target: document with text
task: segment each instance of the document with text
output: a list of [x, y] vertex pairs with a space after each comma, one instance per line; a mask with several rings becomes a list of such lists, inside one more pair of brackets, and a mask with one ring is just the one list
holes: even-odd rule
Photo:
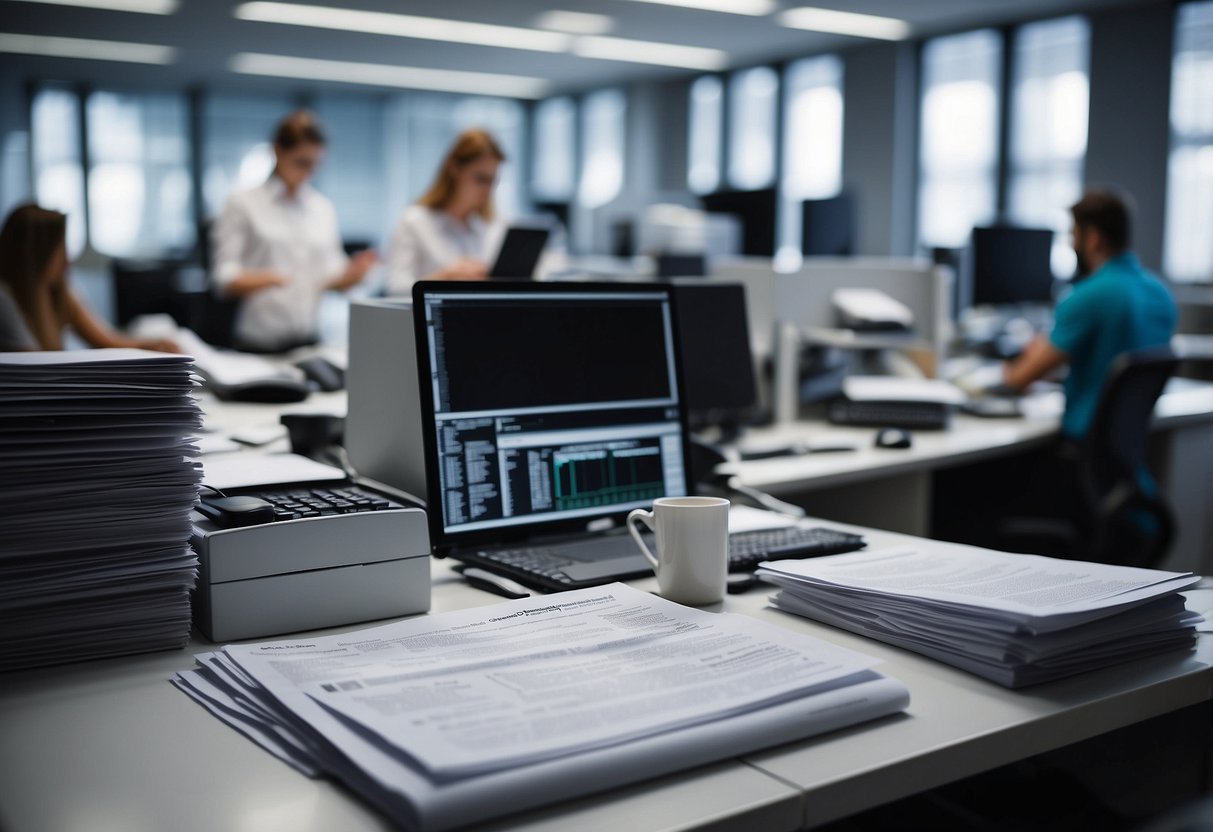
[[873, 672], [874, 658], [748, 617], [687, 608], [619, 583], [413, 619], [339, 635], [240, 645], [197, 656], [198, 669], [179, 674], [173, 683], [215, 715], [303, 773], [322, 772], [337, 777], [407, 828], [442, 829], [743, 754], [904, 710], [910, 698], [903, 684]]

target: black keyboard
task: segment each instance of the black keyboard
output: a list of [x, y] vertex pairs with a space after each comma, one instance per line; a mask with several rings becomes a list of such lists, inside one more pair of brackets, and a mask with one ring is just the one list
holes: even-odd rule
[[[460, 559], [508, 575], [533, 586], [561, 590], [650, 575], [652, 570], [640, 557], [633, 541], [624, 535], [583, 541], [572, 549], [602, 546], [604, 572], [595, 575], [595, 561], [576, 560], [567, 554], [569, 550], [559, 546], [545, 545], [493, 548], [460, 555]], [[806, 528], [794, 527], [736, 533], [729, 536], [729, 572], [752, 572], [762, 561], [820, 556], [855, 551], [866, 547], [863, 536], [821, 527]], [[621, 570], [615, 557], [635, 555], [631, 569]]]
[[867, 546], [864, 538], [859, 535], [823, 527], [769, 529], [731, 534], [729, 538], [729, 572], [741, 572], [752, 571], [763, 561], [822, 556], [859, 550]]
[[827, 416], [829, 421], [837, 424], [872, 427], [893, 427], [923, 430], [942, 430], [948, 427], [951, 406], [936, 402], [898, 401], [864, 401], [836, 400], [828, 407]]
[[335, 487], [294, 488], [280, 491], [256, 492], [255, 496], [265, 500], [273, 506], [275, 521], [279, 521], [331, 515], [404, 508], [405, 506], [376, 493], [349, 485]]

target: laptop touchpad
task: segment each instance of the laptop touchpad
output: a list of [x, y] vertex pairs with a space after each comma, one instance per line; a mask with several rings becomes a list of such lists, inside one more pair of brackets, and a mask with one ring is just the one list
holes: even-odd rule
[[575, 563], [562, 567], [561, 570], [570, 578], [576, 581], [594, 580], [604, 578], [621, 578], [636, 574], [652, 573], [652, 569], [646, 560], [637, 552], [635, 555], [603, 560]]

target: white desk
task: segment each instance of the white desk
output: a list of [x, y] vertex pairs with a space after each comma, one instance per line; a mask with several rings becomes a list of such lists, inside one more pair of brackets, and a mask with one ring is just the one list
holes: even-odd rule
[[[791, 829], [836, 818], [972, 774], [1213, 698], [1213, 640], [1204, 635], [1196, 652], [1178, 652], [1015, 693], [916, 655], [765, 608], [763, 592], [725, 598], [722, 609], [755, 616], [884, 658], [880, 670], [907, 683], [913, 699], [907, 713], [828, 735], [487, 824], [484, 829], [560, 830]], [[16, 830], [74, 830], [138, 832], [164, 830], [370, 830], [390, 828], [386, 821], [330, 782], [307, 780], [214, 718], [166, 682], [174, 671], [192, 666], [192, 654], [211, 646], [198, 640], [187, 650], [6, 675], [0, 685], [0, 828]], [[495, 603], [502, 599], [467, 586], [442, 562], [434, 562], [434, 612]], [[905, 540], [899, 536], [868, 530], [873, 546]], [[635, 581], [636, 586], [653, 591], [655, 579]]]
[[[834, 426], [819, 420], [747, 432], [746, 441], [758, 445], [851, 443], [857, 448], [853, 452], [821, 453], [740, 463], [734, 469], [743, 483], [804, 505], [814, 515], [918, 535], [928, 534], [931, 511], [931, 472], [943, 468], [1007, 456], [1045, 447], [1057, 437], [1063, 401], [1058, 394], [1027, 404], [1028, 415], [1021, 419], [988, 419], [956, 414], [948, 431], [915, 431], [910, 449], [881, 449], [873, 446], [876, 430]], [[1213, 504], [1213, 383], [1174, 378], [1156, 405], [1153, 429], [1158, 450], [1157, 474], [1178, 518], [1178, 532], [1163, 568], [1188, 570], [1204, 574], [1213, 573], [1213, 522], [1207, 509]]]

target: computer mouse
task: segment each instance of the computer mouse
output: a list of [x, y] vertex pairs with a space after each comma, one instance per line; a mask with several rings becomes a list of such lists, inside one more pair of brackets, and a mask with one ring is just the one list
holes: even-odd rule
[[879, 430], [876, 435], [874, 446], [882, 448], [903, 449], [910, 448], [912, 444], [912, 437], [910, 433], [904, 429], [892, 427], [888, 427]]
[[206, 497], [201, 499], [197, 507], [198, 511], [222, 528], [234, 528], [267, 523], [274, 520], [274, 512], [272, 504], [260, 498], [251, 496], [232, 496], [230, 497]]
[[258, 379], [231, 385], [210, 385], [217, 397], [223, 400], [263, 403], [291, 403], [301, 401], [307, 398], [311, 391], [306, 382], [290, 378], [276, 377], [270, 378]]
[[330, 392], [345, 389], [345, 374], [342, 369], [326, 359], [319, 357], [314, 357], [296, 362], [295, 366], [303, 372], [307, 379], [315, 383], [321, 391]]

